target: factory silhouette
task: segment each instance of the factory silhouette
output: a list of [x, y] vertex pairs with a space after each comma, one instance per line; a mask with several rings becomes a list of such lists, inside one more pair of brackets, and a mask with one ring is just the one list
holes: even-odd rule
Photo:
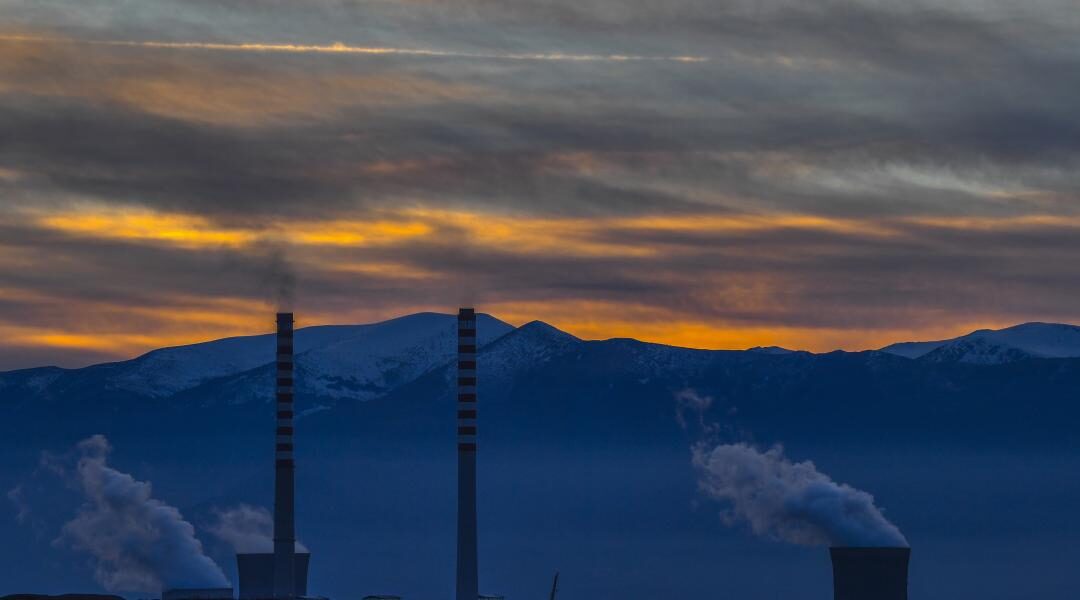
[[[276, 317], [275, 395], [274, 403], [276, 418], [274, 448], [275, 469], [272, 552], [237, 553], [238, 588], [174, 588], [161, 590], [161, 600], [292, 600], [321, 598], [309, 591], [309, 569], [312, 559], [310, 552], [297, 549], [297, 524], [295, 518], [295, 443], [296, 437], [294, 401], [294, 318], [292, 312], [281, 312]], [[481, 594], [479, 578], [477, 491], [477, 463], [478, 441], [477, 318], [473, 308], [460, 308], [456, 322], [457, 515], [455, 600], [502, 600], [501, 596]], [[829, 549], [832, 566], [834, 600], [907, 600], [909, 547], [883, 547], [835, 546]], [[559, 576], [556, 572], [548, 600], [555, 600], [559, 589]], [[397, 595], [370, 595], [363, 600], [401, 600]], [[41, 596], [20, 595], [6, 597], [6, 600], [32, 600]], [[103, 597], [68, 595], [68, 599]]]

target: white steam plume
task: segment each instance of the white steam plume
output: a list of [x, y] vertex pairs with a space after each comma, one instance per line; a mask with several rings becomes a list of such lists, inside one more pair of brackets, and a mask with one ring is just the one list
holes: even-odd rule
[[[230, 545], [238, 553], [267, 553], [273, 551], [273, 516], [267, 508], [241, 504], [233, 508], [222, 510], [215, 510], [216, 522], [206, 528], [210, 533]], [[295, 549], [300, 552], [308, 552], [307, 548], [297, 540]]]
[[79, 458], [71, 479], [86, 497], [76, 517], [63, 526], [61, 535], [55, 543], [89, 553], [94, 558], [96, 579], [109, 591], [159, 592], [162, 588], [182, 587], [193, 588], [226, 587], [229, 583], [219, 566], [205, 554], [192, 525], [184, 519], [178, 510], [152, 497], [152, 485], [108, 466], [107, 459], [111, 448], [105, 436], [95, 435], [77, 444]]
[[828, 476], [818, 471], [812, 462], [792, 462], [784, 456], [782, 447], [777, 446], [763, 452], [745, 444], [727, 444], [711, 447], [701, 444], [693, 449], [693, 463], [698, 472], [699, 487], [709, 497], [727, 504], [729, 508], [723, 515], [727, 523], [747, 522], [756, 534], [802, 545], [890, 547], [909, 545], [898, 528], [885, 518], [868, 493], [834, 481]]

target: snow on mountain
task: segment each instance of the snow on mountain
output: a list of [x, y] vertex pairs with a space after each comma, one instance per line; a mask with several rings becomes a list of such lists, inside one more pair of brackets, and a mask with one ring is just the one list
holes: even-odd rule
[[[456, 353], [456, 317], [452, 315], [421, 313], [362, 327], [358, 334], [302, 352], [296, 358], [297, 368], [315, 396], [327, 398], [357, 398], [366, 400], [383, 394], [392, 389], [452, 360]], [[478, 314], [477, 319], [478, 345], [482, 347], [514, 330], [513, 326], [485, 314]]]
[[[43, 397], [64, 397], [92, 390], [154, 398], [165, 398], [197, 390], [212, 382], [219, 382], [218, 394], [225, 396], [229, 404], [272, 395], [272, 379], [263, 373], [274, 361], [274, 334], [229, 338], [184, 346], [155, 350], [131, 360], [91, 366], [81, 369], [30, 369], [0, 374], [0, 388], [20, 389], [23, 393]], [[451, 360], [456, 349], [455, 333], [456, 316], [443, 314], [421, 313], [372, 324], [317, 326], [298, 329], [294, 335], [299, 387], [317, 398], [371, 398]], [[486, 344], [513, 330], [512, 326], [487, 315], [478, 315], [480, 345]]]
[[[254, 399], [265, 400], [272, 396], [273, 333], [155, 350], [132, 360], [77, 369], [42, 368], [0, 373], [0, 388], [11, 402], [32, 402], [92, 397], [168, 398], [201, 404], [242, 404]], [[315, 409], [343, 399], [373, 399], [452, 362], [455, 351], [455, 316], [422, 312], [374, 324], [305, 327], [296, 331], [298, 397], [312, 399]], [[711, 367], [719, 357], [778, 358], [794, 354], [780, 347], [753, 348], [744, 352], [695, 350], [623, 339], [584, 341], [537, 320], [518, 329], [488, 315], [478, 315], [478, 331], [484, 357], [483, 376], [492, 381], [511, 378], [520, 371], [560, 358], [574, 359], [566, 353], [588, 351], [598, 371], [614, 377], [629, 373], [642, 383], [664, 376], [689, 380]], [[882, 349], [885, 354], [941, 363], [999, 364], [1032, 358], [1080, 357], [1080, 326], [1029, 322], [1002, 330], [980, 330], [952, 340], [893, 344]]]
[[924, 355], [918, 359], [928, 362], [950, 363], [957, 362], [961, 363], [991, 365], [1002, 364], [1038, 357], [1034, 354], [1014, 347], [994, 342], [985, 338], [977, 338], [962, 339], [939, 347]]
[[938, 341], [915, 342], [901, 342], [892, 344], [879, 349], [879, 351], [907, 358], [914, 359], [924, 355], [944, 345], [949, 343], [954, 340], [936, 340]]
[[[520, 366], [537, 365], [548, 361], [554, 356], [572, 349], [581, 344], [582, 340], [540, 321], [533, 321], [522, 326], [512, 333], [503, 337], [483, 350], [480, 363], [481, 375], [484, 379], [500, 380], [513, 374], [515, 369]], [[477, 333], [483, 335], [482, 323]]]
[[[302, 347], [298, 344], [295, 360], [298, 399], [314, 399], [319, 403], [304, 410], [318, 410], [333, 402], [348, 399], [369, 400], [383, 395], [433, 369], [449, 363], [456, 354], [456, 316], [436, 313], [419, 313], [368, 325], [353, 326], [351, 335], [334, 338], [313, 347]], [[273, 379], [269, 372], [272, 366], [268, 363], [256, 368], [214, 381], [208, 386], [191, 389], [184, 394], [192, 400], [205, 404], [241, 404], [252, 400], [269, 401], [273, 393]], [[477, 314], [478, 343], [481, 347], [515, 330], [512, 326], [485, 314]], [[297, 330], [298, 341], [302, 330]]]
[[[155, 350], [129, 361], [94, 367], [108, 370], [108, 385], [112, 388], [152, 397], [166, 397], [209, 380], [249, 370], [272, 361], [274, 353], [274, 333], [253, 336], [235, 337], [189, 345]], [[345, 325], [341, 326], [317, 326], [298, 329], [295, 338], [296, 352], [301, 353], [362, 335], [367, 325]]]
[[999, 330], [979, 330], [955, 339], [926, 342], [906, 342], [883, 347], [881, 351], [909, 358], [917, 358], [930, 362], [957, 362], [975, 364], [999, 364], [1031, 358], [1063, 358], [1080, 357], [1080, 327], [1064, 324], [1042, 323], [1026, 323]]

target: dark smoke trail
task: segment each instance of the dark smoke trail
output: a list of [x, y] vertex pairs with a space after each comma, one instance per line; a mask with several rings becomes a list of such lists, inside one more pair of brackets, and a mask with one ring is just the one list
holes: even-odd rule
[[294, 308], [297, 283], [297, 277], [288, 256], [287, 248], [278, 244], [267, 244], [262, 248], [265, 252], [264, 261], [260, 274], [260, 282], [268, 298], [278, 312], [291, 312]]
[[228, 582], [223, 572], [213, 560], [206, 556], [191, 524], [185, 520], [177, 509], [153, 498], [151, 484], [138, 480], [107, 465], [107, 458], [111, 448], [105, 436], [96, 435], [77, 444], [79, 458], [71, 479], [86, 497], [76, 517], [63, 526], [61, 535], [55, 542], [89, 553], [94, 558], [96, 579], [108, 590], [154, 592], [173, 587], [198, 588], [227, 587]]

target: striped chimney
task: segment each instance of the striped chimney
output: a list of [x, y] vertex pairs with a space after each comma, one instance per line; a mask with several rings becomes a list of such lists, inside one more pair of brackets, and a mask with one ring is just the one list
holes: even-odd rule
[[474, 308], [460, 308], [457, 321], [458, 352], [457, 371], [457, 427], [458, 473], [457, 555], [456, 600], [477, 600], [479, 596], [478, 585], [477, 519], [476, 500], [477, 403], [477, 355], [476, 318]]
[[275, 486], [274, 522], [273, 594], [275, 599], [290, 599], [295, 597], [295, 554], [294, 467], [293, 440], [294, 435], [293, 382], [294, 371], [293, 358], [293, 313], [277, 313], [276, 397]]

